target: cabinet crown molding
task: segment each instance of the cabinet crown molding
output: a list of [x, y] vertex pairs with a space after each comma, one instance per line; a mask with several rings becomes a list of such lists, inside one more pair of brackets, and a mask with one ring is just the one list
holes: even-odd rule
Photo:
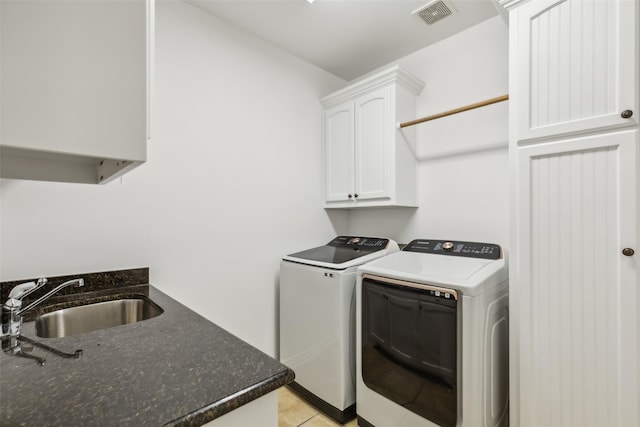
[[531, 0], [495, 0], [495, 2], [498, 6], [503, 8], [508, 11], [529, 1]]
[[422, 80], [405, 70], [399, 65], [395, 65], [379, 72], [366, 76], [354, 81], [348, 86], [322, 98], [321, 103], [325, 109], [336, 105], [361, 94], [391, 83], [397, 83], [403, 86], [416, 95], [420, 93], [425, 84]]

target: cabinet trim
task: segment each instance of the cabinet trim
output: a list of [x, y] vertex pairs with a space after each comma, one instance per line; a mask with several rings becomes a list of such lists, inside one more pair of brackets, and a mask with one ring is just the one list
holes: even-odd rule
[[425, 84], [424, 82], [398, 65], [372, 75], [361, 79], [354, 82], [345, 88], [322, 98], [321, 101], [323, 108], [329, 108], [360, 95], [391, 83], [398, 83], [410, 90], [415, 95], [419, 94]]

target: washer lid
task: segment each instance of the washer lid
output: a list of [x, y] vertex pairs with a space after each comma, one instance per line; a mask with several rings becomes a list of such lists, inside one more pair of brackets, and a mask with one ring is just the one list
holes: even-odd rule
[[389, 239], [381, 238], [346, 236], [339, 236], [334, 239], [325, 245], [284, 256], [283, 260], [336, 269], [344, 269], [352, 266], [361, 264], [380, 257], [394, 251], [398, 251], [397, 243]]
[[459, 290], [463, 295], [470, 296], [478, 295], [488, 287], [507, 281], [508, 275], [505, 259], [494, 260], [403, 251], [389, 255], [385, 257], [371, 262], [358, 268], [358, 276], [366, 273], [419, 283], [428, 284]]

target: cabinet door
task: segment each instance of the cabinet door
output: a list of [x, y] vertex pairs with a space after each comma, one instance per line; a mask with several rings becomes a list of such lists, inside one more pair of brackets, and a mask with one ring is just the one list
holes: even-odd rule
[[[517, 8], [511, 13], [511, 81], [512, 102], [516, 102], [517, 140], [524, 140], [601, 128], [624, 126], [638, 123], [638, 65], [636, 61], [639, 43], [637, 34], [638, 1], [624, 0], [556, 0], [552, 1], [532, 1]], [[633, 112], [632, 118], [622, 118], [621, 113], [627, 109]]]
[[392, 167], [394, 163], [392, 112], [391, 87], [388, 86], [371, 92], [356, 99], [355, 104], [355, 187], [358, 200], [390, 198], [391, 194]]
[[153, 20], [153, 0], [30, 1], [2, 0], [0, 18], [2, 60], [0, 74], [2, 122], [0, 129], [0, 150], [2, 161], [0, 176], [10, 178], [93, 183], [105, 183], [146, 161], [150, 81]]
[[[515, 233], [517, 242], [512, 259], [511, 314], [515, 321], [511, 359], [520, 382], [514, 395], [519, 412], [511, 423], [522, 427], [549, 426], [616, 426], [623, 427], [640, 425], [638, 404], [640, 371], [639, 282], [640, 253], [638, 223], [639, 219], [638, 130], [630, 130], [519, 148], [517, 154], [518, 172]], [[622, 255], [623, 248], [634, 248], [635, 256]]]
[[146, 159], [147, 50], [146, 4], [143, 0], [118, 2], [104, 1], [33, 1], [25, 2], [7, 1], [3, 6], [3, 24], [7, 24], [2, 33], [11, 40], [3, 40], [3, 92], [2, 99], [3, 115], [2, 144], [34, 150], [128, 159]]
[[354, 111], [353, 102], [347, 102], [325, 111], [325, 198], [326, 202], [346, 201], [351, 200], [354, 192], [354, 130], [353, 126], [354, 120]]

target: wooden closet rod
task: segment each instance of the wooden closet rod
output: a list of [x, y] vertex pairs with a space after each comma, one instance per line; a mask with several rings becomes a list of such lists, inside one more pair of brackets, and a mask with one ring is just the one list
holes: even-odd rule
[[472, 104], [447, 111], [418, 119], [412, 121], [404, 122], [397, 125], [400, 128], [411, 126], [425, 122], [436, 119], [455, 114], [466, 111], [504, 101], [509, 99], [508, 94], [497, 97], [489, 99]]

